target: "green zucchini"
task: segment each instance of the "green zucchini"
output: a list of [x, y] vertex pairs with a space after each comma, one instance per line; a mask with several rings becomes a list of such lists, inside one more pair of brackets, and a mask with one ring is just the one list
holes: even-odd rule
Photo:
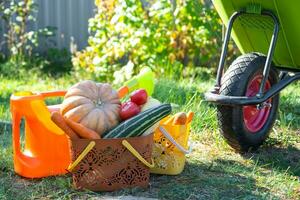
[[102, 135], [102, 138], [124, 138], [141, 136], [142, 134], [156, 123], [171, 113], [172, 109], [170, 104], [163, 104], [159, 105], [142, 112], [135, 116], [121, 123], [116, 127], [110, 131]]

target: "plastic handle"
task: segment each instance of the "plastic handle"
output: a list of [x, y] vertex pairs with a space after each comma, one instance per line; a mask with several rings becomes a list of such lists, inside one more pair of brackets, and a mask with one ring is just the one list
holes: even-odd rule
[[[20, 133], [20, 129], [21, 121], [23, 117], [22, 115], [18, 114], [14, 111], [13, 110], [12, 119], [12, 128], [13, 140], [13, 144], [14, 158], [18, 160], [17, 162], [18, 164], [16, 165], [26, 166], [24, 167], [29, 166], [33, 168], [36, 166], [37, 162], [37, 157], [32, 155], [30, 156], [29, 156], [21, 150]], [[27, 151], [27, 153], [32, 153], [29, 151]]]
[[123, 87], [119, 88], [118, 92], [119, 98], [123, 98], [124, 97], [129, 93], [137, 89], [141, 89], [142, 88], [146, 90], [149, 96], [151, 96], [153, 92], [154, 88], [154, 74], [150, 68], [148, 67], [146, 67], [141, 70], [139, 74], [135, 76], [131, 79], [125, 83]]
[[154, 166], [154, 162], [152, 158], [151, 157], [152, 164], [151, 164], [142, 157], [132, 146], [128, 141], [124, 140], [122, 141], [122, 145], [128, 149], [133, 155], [145, 165], [150, 168], [153, 168]]
[[84, 150], [73, 163], [70, 164], [67, 170], [70, 172], [72, 172], [74, 169], [84, 158], [94, 147], [96, 145], [95, 141], [91, 141]]
[[43, 96], [44, 97], [54, 97], [65, 96], [65, 95], [67, 91], [63, 90], [58, 90], [60, 91], [50, 91], [37, 93]]
[[13, 123], [12, 121], [12, 123], [13, 127], [12, 125], [13, 139], [13, 147], [16, 154], [19, 155], [21, 154], [20, 139], [20, 127], [21, 119], [20, 115], [19, 115], [15, 113], [13, 113], [12, 118]]
[[160, 125], [159, 129], [167, 139], [177, 147], [181, 152], [185, 154], [188, 154], [192, 151], [188, 150], [187, 150], [178, 143], [176, 141], [167, 131], [166, 129], [161, 126]]

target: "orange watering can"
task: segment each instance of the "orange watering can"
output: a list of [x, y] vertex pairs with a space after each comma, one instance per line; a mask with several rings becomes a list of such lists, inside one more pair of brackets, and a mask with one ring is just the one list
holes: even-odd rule
[[[12, 117], [13, 131], [13, 141], [14, 163], [15, 172], [23, 177], [32, 178], [37, 178], [55, 175], [65, 174], [67, 168], [71, 161], [69, 151], [69, 147], [67, 138], [63, 131], [52, 122], [50, 118], [51, 112], [60, 108], [56, 106], [46, 106], [45, 102], [45, 98], [53, 97], [64, 96], [65, 91], [55, 91], [53, 92], [47, 92], [35, 94], [30, 92], [24, 92], [13, 94], [11, 97], [10, 102]], [[20, 135], [20, 126], [23, 118], [25, 121], [25, 146], [24, 150], [21, 150]]]

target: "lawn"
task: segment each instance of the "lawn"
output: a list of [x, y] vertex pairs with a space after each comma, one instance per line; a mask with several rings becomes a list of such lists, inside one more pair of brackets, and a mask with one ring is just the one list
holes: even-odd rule
[[[196, 114], [192, 127], [191, 141], [193, 141], [193, 151], [188, 157], [184, 172], [177, 176], [171, 176], [151, 175], [151, 181], [148, 189], [132, 189], [109, 193], [79, 192], [73, 189], [70, 175], [58, 177], [45, 178], [40, 180], [30, 180], [19, 177], [14, 173], [12, 157], [11, 136], [10, 131], [1, 131], [0, 136], [0, 199], [53, 199], [57, 198], [64, 199], [86, 199], [106, 196], [127, 195], [148, 197], [164, 199], [293, 199], [300, 199], [300, 100], [298, 95], [300, 91], [300, 84], [294, 84], [288, 87], [282, 94], [279, 115], [269, 139], [259, 150], [253, 153], [240, 154], [236, 153], [230, 148], [219, 134], [217, 124], [215, 107], [204, 101], [203, 92], [207, 91], [213, 84], [213, 80], [203, 71], [204, 75], [195, 80], [183, 80], [178, 82], [162, 79], [157, 80], [154, 96], [164, 102], [168, 102], [178, 105], [175, 110], [193, 110]], [[12, 92], [23, 90], [39, 91], [46, 90], [65, 89], [73, 83], [68, 77], [57, 79], [48, 78], [44, 80], [34, 77], [29, 80], [13, 80], [2, 78], [0, 85], [0, 120], [10, 121], [9, 104], [9, 98]]]

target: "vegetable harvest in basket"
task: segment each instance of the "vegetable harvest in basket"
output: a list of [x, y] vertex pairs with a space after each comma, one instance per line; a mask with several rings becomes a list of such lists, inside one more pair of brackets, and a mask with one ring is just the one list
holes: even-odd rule
[[[66, 94], [63, 102], [61, 105], [60, 113], [56, 112], [51, 113], [51, 119], [72, 139], [77, 139], [81, 138], [88, 139], [113, 138], [128, 137], [134, 137], [149, 134], [153, 132], [156, 124], [162, 119], [171, 113], [171, 108], [170, 104], [160, 104], [160, 102], [147, 96], [146, 90], [138, 90], [132, 93], [129, 101], [122, 104], [118, 96], [118, 92], [112, 88], [110, 84], [106, 83], [97, 83], [89, 80], [87, 81], [82, 81], [76, 84], [69, 89]], [[135, 111], [128, 114], [128, 110], [123, 110], [126, 104], [131, 104], [135, 109]]]

